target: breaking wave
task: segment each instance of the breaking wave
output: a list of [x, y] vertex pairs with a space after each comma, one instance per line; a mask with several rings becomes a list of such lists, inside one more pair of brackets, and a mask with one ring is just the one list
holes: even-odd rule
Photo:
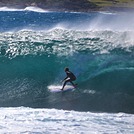
[[[0, 106], [27, 106], [34, 107], [67, 109], [83, 111], [90, 111], [125, 112], [134, 113], [134, 69], [134, 41], [133, 37], [134, 33], [130, 28], [134, 23], [130, 25], [123, 23], [123, 28], [119, 27], [119, 21], [116, 26], [109, 23], [111, 21], [106, 19], [107, 18], [119, 20], [117, 15], [113, 14], [89, 13], [90, 14], [76, 13], [39, 13], [23, 11], [20, 12], [16, 11], [14, 12], [0, 12], [0, 16], [7, 15], [1, 21], [2, 26], [0, 29], [0, 77]], [[47, 88], [49, 85], [60, 84], [60, 80], [65, 78], [64, 69], [67, 65], [77, 76], [78, 89], [73, 92], [63, 93], [50, 93]], [[97, 21], [96, 16], [100, 16], [100, 14], [103, 21]], [[32, 15], [32, 19], [27, 18]], [[120, 29], [112, 30], [117, 27]], [[4, 20], [7, 23], [3, 23]]]

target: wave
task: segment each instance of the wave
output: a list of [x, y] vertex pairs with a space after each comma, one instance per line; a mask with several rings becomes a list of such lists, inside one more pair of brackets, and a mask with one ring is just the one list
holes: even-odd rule
[[29, 11], [40, 12], [45, 13], [43, 12], [48, 12], [48, 11], [38, 7], [30, 6], [28, 7], [27, 7], [23, 10], [25, 11]]
[[76, 54], [78, 53], [83, 54], [104, 55], [102, 54], [119, 55], [133, 55], [133, 48], [134, 42], [133, 37], [134, 33], [131, 31], [124, 32], [104, 31], [80, 31], [70, 30], [58, 29], [54, 29], [52, 30], [47, 32], [39, 31], [23, 30], [16, 32], [10, 32], [0, 33], [1, 39], [0, 45], [1, 51], [1, 55], [5, 55], [6, 57], [11, 58], [18, 56], [33, 55], [40, 55], [44, 54], [48, 55], [51, 54], [59, 56], [64, 56]]
[[9, 11], [7, 12], [12, 11], [10, 12], [17, 11], [27, 11], [40, 12], [45, 13], [43, 12], [48, 12], [48, 11], [40, 8], [38, 7], [31, 6], [27, 7], [23, 9], [14, 8], [4, 7], [0, 7], [0, 11]]
[[[1, 61], [0, 66], [0, 93], [0, 106], [19, 106], [42, 107], [79, 110], [80, 111], [97, 111], [120, 112], [118, 111], [133, 113], [134, 99], [134, 91], [133, 93], [134, 85], [134, 56], [133, 39], [131, 39], [132, 31], [123, 32], [105, 31], [80, 31], [59, 29], [55, 29], [47, 32], [28, 31], [26, 30], [15, 32], [7, 32], [1, 33], [0, 58]], [[77, 77], [78, 89], [74, 92], [54, 94], [50, 93], [47, 88], [49, 85], [58, 84], [65, 76], [63, 69], [67, 66], [75, 73]]]
[[[93, 13], [63, 13], [58, 12], [44, 13], [23, 11], [19, 12], [0, 12], [1, 19], [0, 24], [1, 24], [0, 33], [0, 72], [0, 106], [26, 106], [31, 107], [54, 108], [83, 111], [92, 111], [115, 112], [125, 112], [134, 113], [133, 107], [134, 107], [134, 62], [134, 41], [133, 37], [134, 33], [130, 28], [132, 28], [133, 24], [126, 23], [127, 18], [129, 15]], [[65, 77], [64, 67], [68, 66], [77, 76], [78, 89], [73, 92], [53, 94], [49, 92], [47, 87], [51, 85], [59, 85], [61, 80]], [[130, 19], [133, 23], [132, 15]]]

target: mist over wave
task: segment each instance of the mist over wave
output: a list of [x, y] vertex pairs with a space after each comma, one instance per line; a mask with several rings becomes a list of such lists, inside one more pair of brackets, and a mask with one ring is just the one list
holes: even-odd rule
[[[1, 19], [0, 24], [2, 25], [0, 29], [0, 74], [0, 106], [27, 106], [32, 107], [68, 109], [82, 111], [92, 111], [123, 112], [134, 113], [134, 68], [134, 40], [133, 38], [134, 32], [132, 28], [134, 23], [130, 23], [127, 20], [130, 14], [118, 14], [96, 13], [75, 13], [53, 12], [45, 12], [21, 11], [7, 12], [9, 11], [0, 12]], [[77, 76], [78, 89], [74, 92], [54, 94], [50, 93], [47, 87], [50, 85], [61, 84], [59, 81], [65, 77], [64, 69], [67, 65]], [[133, 21], [133, 16], [129, 20]]]
[[39, 30], [48, 31], [46, 30], [51, 30], [57, 28], [67, 29], [74, 30], [91, 31], [100, 30], [102, 31], [106, 30], [115, 31], [133, 31], [134, 25], [133, 12], [122, 13], [118, 13], [100, 12], [101, 13], [95, 12], [88, 13], [64, 12], [51, 12], [35, 7], [27, 7], [24, 9], [13, 9], [5, 7], [1, 7], [3, 8], [0, 8], [0, 22], [1, 26], [0, 30], [1, 32], [10, 31], [18, 31], [24, 29], [35, 30], [35, 31]]

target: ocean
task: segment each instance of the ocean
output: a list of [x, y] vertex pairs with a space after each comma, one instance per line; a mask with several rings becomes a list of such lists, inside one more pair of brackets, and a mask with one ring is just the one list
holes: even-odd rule
[[[68, 134], [134, 134], [134, 37], [134, 13], [126, 12], [122, 13], [102, 12], [92, 12], [88, 13], [74, 12], [54, 12], [32, 7], [28, 7], [24, 9], [9, 9], [5, 7], [0, 8], [0, 133], [3, 134], [13, 133], [22, 134], [57, 134], [61, 133]], [[77, 77], [76, 83], [79, 85], [74, 91], [53, 93], [49, 91], [48, 87], [52, 85], [62, 85], [61, 81], [66, 77], [64, 70], [67, 66]]]

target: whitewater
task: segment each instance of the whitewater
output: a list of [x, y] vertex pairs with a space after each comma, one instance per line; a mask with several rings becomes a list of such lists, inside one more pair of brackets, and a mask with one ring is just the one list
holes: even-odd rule
[[[134, 50], [134, 17], [133, 13], [126, 12], [122, 13], [100, 12], [81, 13], [79, 12], [54, 12], [46, 11], [42, 9], [33, 7], [28, 7], [24, 9], [10, 9], [6, 7], [2, 7], [0, 10], [0, 89], [0, 134], [17, 133], [26, 133], [30, 134], [37, 133], [54, 134], [58, 133], [71, 134], [97, 134], [133, 134], [134, 132]], [[70, 70], [77, 76], [78, 89], [66, 92], [53, 93], [49, 91], [48, 87], [63, 84], [60, 82], [65, 76], [64, 68], [69, 66]]]
[[107, 134], [120, 133], [127, 133], [132, 134], [134, 133], [134, 129], [133, 128], [134, 122], [133, 120], [134, 116], [132, 115], [121, 113], [116, 114], [100, 113], [83, 112], [69, 111], [64, 110], [48, 109], [36, 109], [20, 107], [18, 108], [4, 108], [6, 109], [1, 108], [0, 111], [1, 112], [0, 119], [0, 133], [32, 133], [33, 134], [38, 133], [36, 134], [42, 133], [46, 134], [53, 133], [57, 134], [61, 133], [68, 134], [84, 134], [82, 133], [88, 134], [88, 133], [92, 134], [96, 134], [96, 133], [100, 134], [109, 133]]

